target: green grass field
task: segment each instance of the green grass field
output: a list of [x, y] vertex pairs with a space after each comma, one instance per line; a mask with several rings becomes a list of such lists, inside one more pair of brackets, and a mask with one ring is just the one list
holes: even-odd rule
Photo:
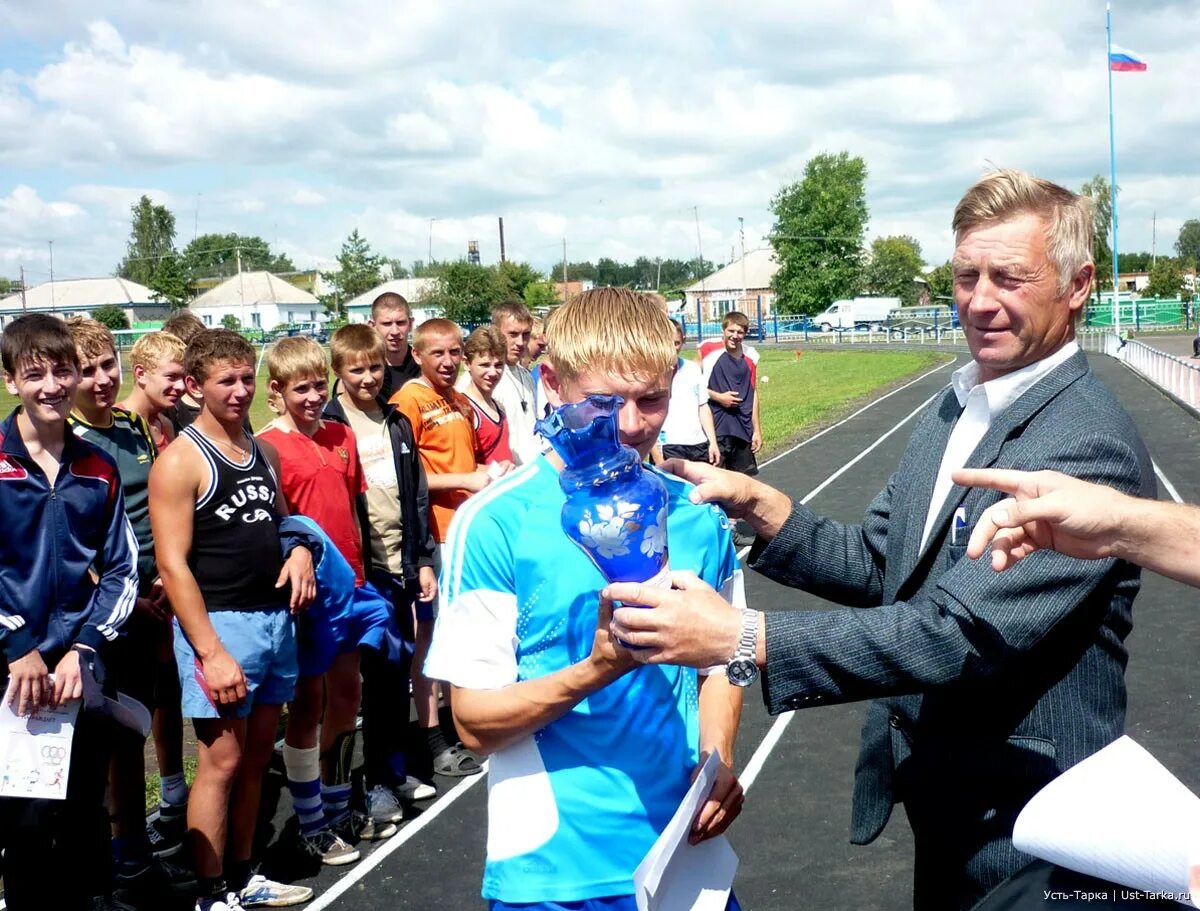
[[908, 376], [924, 371], [948, 358], [942, 353], [918, 351], [864, 351], [764, 349], [758, 366], [760, 413], [764, 443], [763, 454], [769, 455], [783, 449], [791, 440], [807, 435], [847, 413], [852, 405], [868, 394], [885, 388]]

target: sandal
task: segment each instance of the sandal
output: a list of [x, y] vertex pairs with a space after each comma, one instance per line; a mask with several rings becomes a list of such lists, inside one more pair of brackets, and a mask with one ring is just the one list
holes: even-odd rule
[[464, 777], [482, 773], [482, 764], [479, 757], [459, 742], [439, 754], [433, 760], [433, 770], [436, 774], [452, 777]]

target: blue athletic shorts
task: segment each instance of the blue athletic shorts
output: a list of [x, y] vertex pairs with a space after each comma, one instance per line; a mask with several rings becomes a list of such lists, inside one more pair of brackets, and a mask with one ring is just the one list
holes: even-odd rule
[[332, 597], [317, 601], [299, 617], [297, 632], [300, 676], [317, 676], [326, 672], [338, 655], [365, 646], [381, 650], [385, 648], [385, 632], [390, 619], [390, 604], [369, 582], [348, 592], [348, 597]]
[[297, 677], [297, 649], [293, 618], [285, 607], [272, 610], [248, 611], [214, 611], [208, 616], [223, 646], [242, 668], [248, 691], [247, 698], [239, 705], [218, 708], [207, 693], [198, 658], [177, 620], [173, 620], [173, 644], [182, 694], [182, 715], [188, 718], [240, 718], [248, 716], [255, 704], [282, 705], [293, 699]]
[[[507, 903], [499, 900], [489, 900], [489, 911], [637, 911], [636, 897], [632, 895], [602, 897], [570, 902]], [[741, 911], [741, 908], [732, 892], [731, 893], [725, 911]]]

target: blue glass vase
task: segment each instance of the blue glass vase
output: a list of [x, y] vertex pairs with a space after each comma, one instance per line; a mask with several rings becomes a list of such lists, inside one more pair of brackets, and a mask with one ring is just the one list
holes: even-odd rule
[[669, 587], [667, 532], [667, 492], [664, 483], [654, 473], [644, 470], [638, 451], [619, 442], [618, 415], [623, 399], [610, 395], [591, 395], [581, 402], [564, 405], [536, 424], [536, 431], [546, 438], [565, 465], [559, 479], [566, 498], [561, 515], [562, 528], [610, 582], [643, 582]]

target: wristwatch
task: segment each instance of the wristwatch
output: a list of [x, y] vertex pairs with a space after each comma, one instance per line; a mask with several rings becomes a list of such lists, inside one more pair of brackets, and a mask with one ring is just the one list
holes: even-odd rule
[[742, 631], [736, 652], [726, 665], [726, 673], [728, 681], [735, 686], [744, 687], [750, 686], [758, 680], [759, 672], [756, 660], [757, 650], [758, 612], [743, 608], [742, 617]]

